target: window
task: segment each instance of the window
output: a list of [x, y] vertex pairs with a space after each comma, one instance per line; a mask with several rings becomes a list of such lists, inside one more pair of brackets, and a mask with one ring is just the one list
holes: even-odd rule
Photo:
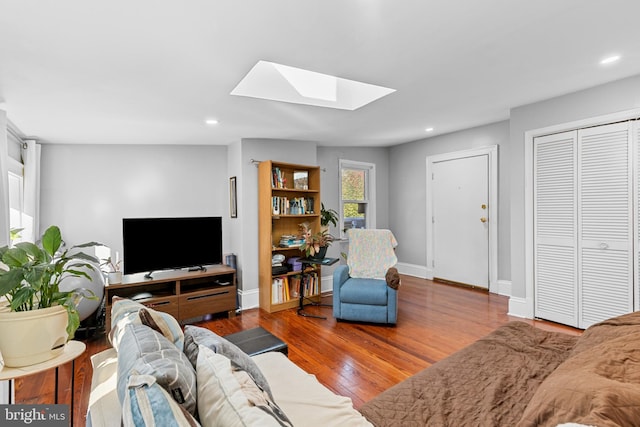
[[375, 165], [370, 163], [352, 161], [340, 159], [340, 191], [341, 197], [340, 206], [341, 224], [341, 237], [344, 238], [347, 230], [353, 228], [375, 228]]
[[25, 189], [24, 166], [22, 160], [22, 142], [15, 136], [8, 132], [8, 179], [9, 207], [9, 222], [10, 230], [21, 230], [15, 235], [11, 232], [11, 240], [13, 244], [24, 241], [34, 242], [33, 227], [33, 215], [28, 215], [25, 211]]

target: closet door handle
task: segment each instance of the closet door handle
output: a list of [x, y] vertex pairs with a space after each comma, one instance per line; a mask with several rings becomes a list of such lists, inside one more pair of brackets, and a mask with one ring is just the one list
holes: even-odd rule
[[599, 248], [605, 250], [609, 248], [609, 245], [608, 244], [603, 242], [604, 243], [600, 243]]

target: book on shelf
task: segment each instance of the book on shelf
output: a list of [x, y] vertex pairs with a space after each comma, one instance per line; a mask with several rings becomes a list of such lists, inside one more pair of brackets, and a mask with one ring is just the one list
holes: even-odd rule
[[296, 215], [313, 214], [315, 207], [315, 201], [313, 197], [296, 197], [290, 200], [288, 197], [278, 196], [272, 196], [272, 211], [273, 215]]
[[292, 248], [301, 246], [304, 242], [304, 239], [300, 239], [299, 237], [292, 235], [282, 235], [279, 242], [279, 247], [288, 248]]
[[287, 277], [272, 278], [272, 303], [275, 304], [286, 302], [291, 299], [290, 289], [290, 285], [289, 281]]
[[272, 175], [271, 180], [272, 188], [275, 188], [282, 189], [286, 188], [286, 178], [282, 172], [279, 167], [275, 167], [273, 168], [272, 169]]

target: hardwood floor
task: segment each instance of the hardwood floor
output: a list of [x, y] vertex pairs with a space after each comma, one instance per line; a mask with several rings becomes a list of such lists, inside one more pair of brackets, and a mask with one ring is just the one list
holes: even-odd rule
[[[219, 318], [197, 323], [221, 335], [225, 335], [260, 325], [286, 342], [289, 347], [289, 358], [306, 371], [316, 375], [319, 381], [336, 393], [350, 397], [356, 408], [386, 389], [471, 343], [511, 320], [521, 320], [540, 328], [578, 335], [582, 331], [549, 322], [516, 318], [506, 315], [509, 298], [484, 292], [403, 275], [399, 295], [398, 325], [390, 326], [335, 321], [330, 307], [306, 307], [306, 311], [327, 316], [327, 320], [299, 317], [293, 309], [271, 314], [259, 309], [246, 310], [233, 319]], [[84, 426], [90, 390], [91, 372], [90, 355], [109, 347], [104, 333], [85, 340], [88, 350], [76, 360], [74, 397], [75, 401], [75, 426]], [[41, 375], [35, 375], [16, 382], [16, 402], [21, 403], [53, 403], [53, 370]], [[69, 384], [70, 370], [69, 365], [60, 369], [60, 384]], [[60, 402], [69, 402], [69, 386], [60, 391]], [[325, 297], [324, 302], [331, 303], [331, 297]]]

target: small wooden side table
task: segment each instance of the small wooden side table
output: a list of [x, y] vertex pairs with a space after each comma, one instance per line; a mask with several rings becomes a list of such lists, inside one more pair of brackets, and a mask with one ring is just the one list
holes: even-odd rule
[[33, 365], [15, 368], [9, 367], [4, 367], [0, 372], [0, 381], [9, 381], [9, 402], [0, 402], [15, 404], [13, 393], [13, 380], [26, 376], [36, 374], [50, 369], [55, 368], [55, 382], [54, 403], [58, 404], [59, 375], [58, 368], [63, 365], [70, 362], [72, 363], [71, 380], [70, 425], [73, 426], [74, 410], [74, 391], [75, 359], [81, 355], [86, 349], [86, 345], [79, 341], [70, 341], [66, 343], [63, 353], [52, 359]]

